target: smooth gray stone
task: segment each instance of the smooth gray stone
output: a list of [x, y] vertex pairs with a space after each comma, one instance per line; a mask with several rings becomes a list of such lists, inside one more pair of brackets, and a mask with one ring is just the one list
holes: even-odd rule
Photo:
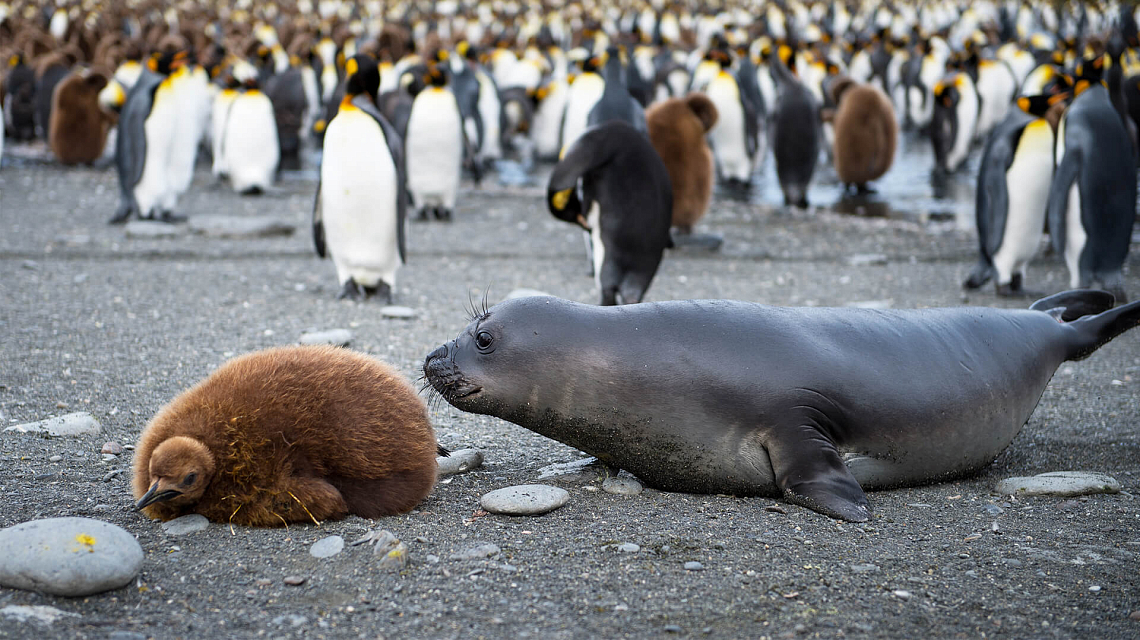
[[380, 312], [383, 317], [395, 319], [411, 319], [416, 317], [416, 313], [414, 309], [404, 306], [392, 305], [381, 307]]
[[515, 289], [508, 293], [504, 300], [510, 300], [518, 298], [540, 296], [552, 297], [551, 294], [539, 290], [526, 288], [518, 288], [520, 289]]
[[0, 585], [66, 596], [85, 596], [121, 587], [129, 583], [139, 573], [143, 560], [143, 551], [134, 536], [116, 525], [88, 518], [66, 517], [30, 521], [0, 530], [0, 581]]
[[634, 478], [620, 477], [608, 477], [603, 482], [602, 489], [608, 493], [616, 495], [634, 496], [640, 494], [643, 490], [642, 484]]
[[854, 573], [874, 573], [879, 571], [880, 569], [877, 565], [871, 564], [854, 564], [850, 566], [850, 570]]
[[287, 236], [293, 234], [295, 227], [292, 223], [270, 216], [233, 216], [218, 214], [204, 214], [190, 217], [188, 221], [188, 227], [195, 233], [213, 237], [238, 238], [250, 238], [280, 236]]
[[163, 523], [161, 526], [164, 532], [169, 535], [184, 535], [206, 529], [209, 525], [209, 521], [205, 516], [198, 514], [188, 514]]
[[480, 467], [483, 462], [483, 455], [481, 451], [477, 449], [461, 449], [450, 453], [447, 457], [437, 457], [438, 473], [439, 477], [461, 473]]
[[459, 552], [450, 555], [448, 560], [456, 560], [460, 561], [469, 560], [480, 559], [494, 556], [500, 553], [501, 549], [497, 545], [491, 544], [484, 544]]
[[636, 553], [640, 551], [640, 546], [634, 543], [623, 543], [616, 548], [620, 551], [627, 553]]
[[346, 329], [330, 329], [332, 330], [310, 332], [302, 333], [298, 342], [303, 345], [329, 345], [345, 347], [349, 345], [353, 338], [352, 332]]
[[97, 434], [101, 432], [101, 425], [89, 412], [77, 412], [36, 422], [20, 424], [8, 427], [4, 431], [15, 431], [23, 433], [47, 433], [53, 436], [72, 436], [92, 434]]
[[382, 569], [399, 571], [407, 566], [409, 562], [409, 552], [407, 546], [401, 541], [395, 540], [394, 544], [390, 544], [382, 546], [378, 544], [375, 550], [375, 555], [379, 556], [377, 566]]
[[1000, 495], [1033, 496], [1048, 495], [1066, 497], [1100, 493], [1119, 493], [1122, 485], [1115, 479], [1108, 475], [1094, 472], [1062, 471], [1048, 473], [1027, 477], [1013, 477], [1000, 481], [995, 489]]
[[547, 485], [535, 485], [520, 485], [499, 489], [485, 494], [481, 499], [481, 505], [484, 510], [493, 513], [507, 515], [537, 515], [547, 513], [564, 505], [569, 499], [569, 493], [563, 489]]
[[325, 558], [333, 556], [341, 552], [345, 545], [344, 539], [338, 535], [323, 538], [312, 545], [309, 551], [311, 555], [317, 558]]
[[33, 606], [17, 605], [11, 605], [0, 608], [0, 617], [14, 619], [17, 623], [32, 620], [49, 626], [61, 617], [81, 617], [77, 614], [68, 612], [49, 606], [37, 605]]
[[684, 563], [683, 568], [689, 571], [700, 571], [704, 569], [702, 563], [695, 561], [689, 561]]
[[125, 233], [128, 238], [152, 239], [173, 238], [182, 235], [183, 229], [181, 226], [153, 220], [132, 220], [125, 225]]
[[889, 262], [886, 254], [856, 254], [847, 257], [844, 262], [851, 266], [872, 266], [885, 265]]

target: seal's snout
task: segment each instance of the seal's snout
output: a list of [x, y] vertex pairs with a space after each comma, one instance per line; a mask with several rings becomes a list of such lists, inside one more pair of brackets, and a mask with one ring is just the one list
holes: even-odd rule
[[451, 404], [458, 400], [474, 394], [480, 391], [481, 387], [470, 383], [465, 377], [453, 360], [448, 344], [444, 344], [431, 352], [425, 359], [423, 369], [425, 378], [432, 388]]
[[445, 344], [435, 349], [435, 350], [428, 354], [425, 360], [425, 368], [433, 360], [447, 357], [448, 351], [447, 345]]

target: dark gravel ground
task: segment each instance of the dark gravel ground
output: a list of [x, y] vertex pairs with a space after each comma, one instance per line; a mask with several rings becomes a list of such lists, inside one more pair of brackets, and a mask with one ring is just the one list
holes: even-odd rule
[[[16, 162], [0, 170], [0, 419], [9, 425], [87, 410], [104, 424], [101, 436], [51, 439], [0, 433], [0, 528], [37, 518], [76, 515], [111, 521], [136, 534], [147, 556], [139, 580], [119, 590], [76, 600], [0, 588], [0, 605], [49, 605], [78, 615], [51, 626], [0, 620], [1, 637], [239, 637], [585, 638], [590, 637], [883, 637], [1136, 638], [1140, 632], [1140, 524], [1140, 402], [1140, 332], [1124, 336], [1085, 361], [1063, 365], [1020, 437], [979, 476], [960, 482], [869, 494], [876, 516], [866, 525], [843, 524], [802, 508], [766, 499], [645, 492], [632, 498], [599, 491], [605, 470], [592, 468], [546, 481], [571, 491], [570, 504], [543, 517], [509, 518], [478, 513], [478, 497], [494, 488], [537, 481], [541, 467], [582, 459], [581, 453], [505, 422], [440, 407], [431, 414], [442, 444], [452, 448], [478, 447], [487, 457], [484, 467], [446, 480], [412, 513], [375, 522], [358, 518], [286, 529], [233, 529], [221, 524], [178, 538], [131, 509], [128, 451], [115, 462], [102, 463], [99, 449], [108, 439], [130, 445], [159, 407], [234, 354], [295, 341], [305, 329], [351, 328], [354, 348], [379, 356], [414, 378], [425, 354], [463, 328], [469, 297], [497, 299], [524, 286], [589, 303], [596, 300], [579, 232], [547, 215], [539, 189], [465, 188], [453, 222], [410, 225], [409, 262], [400, 274], [396, 303], [415, 308], [416, 320], [383, 319], [377, 302], [337, 302], [333, 266], [314, 255], [307, 227], [315, 184], [298, 177], [261, 198], [241, 198], [200, 174], [180, 209], [187, 214], [275, 215], [298, 225], [292, 237], [225, 241], [188, 234], [167, 240], [139, 240], [105, 224], [117, 201], [117, 184], [112, 171]], [[965, 298], [959, 286], [975, 260], [974, 237], [948, 223], [856, 218], [821, 211], [786, 213], [717, 200], [704, 226], [727, 237], [720, 253], [670, 252], [647, 299], [732, 298], [777, 304], [835, 306], [876, 300], [902, 307], [960, 305], [1023, 306], [1029, 302], [998, 300], [988, 289]], [[990, 492], [999, 478], [1061, 470], [1090, 470], [1112, 474], [1124, 484], [1125, 494], [1016, 501]], [[350, 547], [328, 560], [308, 555], [312, 542], [335, 533], [350, 540], [382, 526], [410, 545], [412, 565], [400, 574], [379, 570], [367, 547]], [[1057, 258], [1042, 258], [1031, 271], [1028, 285], [1051, 293], [1065, 288], [1067, 274]], [[497, 544], [502, 554], [486, 560], [449, 560], [449, 555], [483, 543]], [[1136, 254], [1125, 286], [1140, 297]], [[641, 546], [636, 554], [616, 550], [627, 541]], [[302, 586], [286, 586], [285, 576], [306, 577]], [[682, 568], [687, 561], [701, 562], [701, 572]], [[886, 256], [862, 266], [866, 253]]]

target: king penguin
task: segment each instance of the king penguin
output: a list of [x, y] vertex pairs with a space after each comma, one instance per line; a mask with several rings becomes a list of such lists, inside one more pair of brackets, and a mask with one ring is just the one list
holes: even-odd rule
[[581, 73], [572, 78], [569, 87], [564, 119], [562, 124], [561, 147], [564, 150], [576, 140], [588, 126], [587, 122], [590, 112], [601, 98], [605, 87], [605, 83], [598, 71], [603, 63], [602, 57], [595, 56], [581, 62]]
[[1122, 284], [1122, 267], [1128, 253], [1135, 213], [1137, 176], [1130, 138], [1112, 104], [1107, 88], [1101, 81], [1079, 78], [1074, 87], [1075, 98], [1063, 115], [1058, 128], [1054, 157], [1057, 162], [1048, 199], [1047, 217], [1054, 249], [1064, 256], [1069, 271], [1071, 288], [1087, 288], [1097, 281], [1121, 303], [1127, 300]]
[[1053, 96], [1019, 97], [1017, 105], [992, 131], [984, 148], [976, 186], [976, 221], [980, 254], [978, 264], [964, 284], [968, 288], [979, 288], [993, 277], [999, 296], [1025, 295], [1022, 286], [1027, 265], [1037, 252], [1044, 230], [1047, 200], [1052, 180], [1054, 136], [1053, 126], [1045, 116], [1049, 109], [1066, 98], [1065, 93]]
[[648, 132], [644, 110], [640, 103], [630, 95], [624, 76], [625, 72], [622, 65], [620, 49], [612, 47], [607, 50], [607, 56], [603, 71], [604, 88], [601, 96], [590, 111], [587, 118], [587, 125], [591, 127], [613, 120], [620, 120], [643, 132]]
[[751, 178], [755, 148], [755, 124], [749, 128], [749, 119], [756, 123], [754, 111], [748, 107], [737, 80], [728, 70], [732, 60], [728, 52], [718, 48], [709, 51], [705, 58], [716, 65], [705, 87], [706, 94], [715, 107], [718, 117], [708, 136], [715, 158], [719, 176], [724, 181], [747, 186]]
[[936, 83], [933, 89], [934, 102], [930, 129], [930, 133], [937, 165], [940, 170], [946, 173], [954, 173], [966, 162], [974, 137], [980, 106], [974, 83], [971, 77], [965, 72], [957, 72]]
[[772, 61], [772, 72], [777, 85], [777, 96], [772, 125], [774, 129], [772, 147], [776, 162], [777, 176], [783, 192], [786, 206], [808, 207], [807, 190], [819, 156], [820, 139], [819, 118], [819, 105], [810, 91], [795, 75], [795, 54], [788, 46], [781, 46], [776, 59]]
[[672, 188], [667, 169], [646, 135], [621, 121], [611, 121], [586, 130], [568, 149], [551, 174], [547, 190], [547, 202], [550, 212], [559, 219], [580, 225], [590, 234], [595, 279], [600, 288], [601, 305], [630, 304], [641, 301], [659, 265], [665, 248], [671, 246], [669, 232], [672, 216]]
[[374, 293], [390, 302], [398, 268], [405, 262], [405, 185], [402, 140], [375, 105], [380, 79], [376, 61], [366, 53], [347, 59], [345, 67], [344, 97], [336, 115], [325, 129], [319, 182], [313, 217], [313, 236], [317, 254], [322, 258], [331, 255], [342, 287], [338, 297], [356, 299]]
[[407, 161], [407, 182], [413, 205], [417, 210], [419, 219], [427, 220], [429, 209], [439, 220], [450, 220], [455, 205], [465, 147], [465, 135], [457, 100], [447, 86], [447, 74], [436, 63], [428, 64], [424, 88], [416, 95], [408, 118], [405, 150]]
[[114, 224], [125, 223], [133, 214], [143, 218], [173, 219], [172, 212], [163, 208], [163, 203], [172, 187], [168, 178], [171, 149], [174, 143], [174, 135], [179, 123], [180, 111], [169, 75], [171, 71], [182, 64], [181, 58], [173, 51], [153, 54], [147, 61], [147, 70], [142, 73], [126, 98], [120, 115], [116, 140], [116, 161], [121, 193], [120, 205], [110, 223]]
[[262, 193], [272, 184], [281, 157], [274, 106], [270, 98], [260, 88], [256, 75], [246, 80], [242, 91], [232, 98], [224, 124], [222, 149], [224, 154], [223, 165], [227, 170], [232, 188], [243, 195], [254, 195]]

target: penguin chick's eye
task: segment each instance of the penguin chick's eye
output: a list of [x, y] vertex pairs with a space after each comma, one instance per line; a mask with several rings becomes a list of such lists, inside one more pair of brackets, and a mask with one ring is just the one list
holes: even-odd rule
[[195, 482], [197, 478], [197, 472], [192, 472], [185, 477], [181, 483], [181, 486], [185, 487], [189, 487]]
[[493, 344], [493, 337], [488, 331], [479, 331], [475, 337], [475, 342], [478, 349], [482, 350], [486, 350]]

